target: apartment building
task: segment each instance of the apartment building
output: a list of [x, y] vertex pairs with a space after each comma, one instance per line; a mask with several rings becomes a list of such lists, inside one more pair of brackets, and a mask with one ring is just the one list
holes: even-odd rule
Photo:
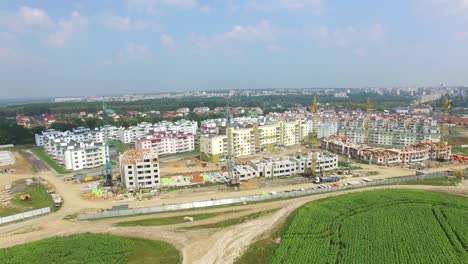
[[185, 134], [173, 133], [159, 132], [137, 139], [135, 142], [135, 149], [150, 149], [154, 152], [160, 155], [167, 154], [181, 153], [182, 152], [193, 151], [195, 146], [195, 138], [193, 134]]
[[161, 181], [158, 154], [148, 149], [141, 149], [137, 150], [128, 150], [119, 156], [120, 165], [120, 171], [122, 184], [128, 189], [153, 188], [159, 188], [161, 185]]
[[88, 142], [76, 142], [70, 141], [63, 149], [63, 160], [61, 160], [61, 164], [64, 165], [65, 169], [74, 171], [79, 170], [93, 168], [105, 165], [106, 155], [106, 149], [104, 145], [100, 143]]
[[35, 134], [35, 142], [37, 146], [43, 146], [44, 142], [44, 138], [49, 136], [54, 137], [64, 137], [74, 141], [79, 142], [93, 141], [97, 143], [104, 143], [104, 132], [97, 130], [92, 130], [88, 128], [78, 127], [80, 128], [74, 128], [70, 131], [66, 131], [64, 132], [51, 129], [43, 131], [39, 134]]
[[324, 171], [329, 171], [338, 168], [338, 155], [329, 153], [323, 153], [315, 152], [302, 156], [302, 155], [286, 158], [265, 158], [258, 160], [253, 160], [244, 165], [236, 165], [234, 169], [234, 173], [242, 181], [248, 180], [257, 177], [273, 178], [276, 177], [287, 177], [306, 173], [308, 169], [310, 169], [312, 165], [314, 156], [317, 160], [315, 171], [317, 172]]
[[242, 128], [238, 129], [230, 128], [226, 130], [227, 136], [227, 140], [231, 142], [228, 145], [228, 150], [234, 157], [238, 157], [251, 155], [255, 154], [255, 134], [253, 128]]
[[92, 168], [101, 166], [105, 164], [105, 154], [106, 149], [103, 143], [99, 143], [90, 141], [78, 141], [74, 140], [69, 137], [57, 136], [53, 135], [49, 135], [43, 138], [43, 145], [44, 149], [49, 156], [63, 166], [68, 170], [78, 170]]
[[227, 135], [205, 135], [200, 137], [200, 159], [205, 161], [209, 161], [215, 163], [217, 163], [225, 160], [227, 155], [228, 148], [227, 141]]
[[332, 152], [356, 159], [363, 160], [376, 164], [389, 165], [395, 165], [420, 162], [431, 159], [436, 160], [436, 159], [449, 160], [451, 157], [451, 146], [447, 144], [443, 145], [430, 141], [419, 143], [413, 146], [407, 146], [399, 148], [400, 149], [394, 148], [389, 149], [370, 147], [366, 145], [353, 143], [351, 139], [343, 136], [335, 136], [321, 140], [321, 147]]

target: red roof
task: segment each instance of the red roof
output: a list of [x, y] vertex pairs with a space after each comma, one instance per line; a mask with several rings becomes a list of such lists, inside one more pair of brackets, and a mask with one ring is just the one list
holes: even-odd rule
[[451, 116], [447, 118], [447, 121], [453, 123], [468, 123], [468, 118], [464, 118]]

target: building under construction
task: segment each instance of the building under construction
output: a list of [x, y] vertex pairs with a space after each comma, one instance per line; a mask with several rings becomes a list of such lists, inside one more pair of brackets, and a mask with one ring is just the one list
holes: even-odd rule
[[399, 148], [393, 148], [389, 149], [372, 147], [364, 144], [357, 144], [352, 142], [348, 137], [340, 136], [332, 136], [332, 137], [321, 139], [321, 147], [332, 152], [343, 155], [350, 158], [366, 161], [373, 164], [390, 165], [397, 165], [421, 162], [432, 159], [433, 160], [449, 160], [451, 157], [451, 146], [446, 143], [442, 144], [429, 141], [423, 142], [413, 146], [407, 146]]
[[160, 175], [158, 154], [148, 149], [143, 149], [139, 150], [128, 150], [119, 156], [121, 178], [122, 184], [128, 189], [157, 188], [161, 187], [161, 180]]

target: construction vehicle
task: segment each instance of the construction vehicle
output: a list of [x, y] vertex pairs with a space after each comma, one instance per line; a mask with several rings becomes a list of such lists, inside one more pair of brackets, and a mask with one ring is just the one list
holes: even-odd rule
[[314, 181], [314, 183], [319, 184], [328, 183], [332, 183], [337, 182], [341, 179], [338, 177], [316, 177]]
[[52, 193], [51, 195], [52, 201], [53, 199], [54, 205], [55, 207], [59, 207], [61, 206], [63, 202], [62, 197], [61, 195], [56, 193]]

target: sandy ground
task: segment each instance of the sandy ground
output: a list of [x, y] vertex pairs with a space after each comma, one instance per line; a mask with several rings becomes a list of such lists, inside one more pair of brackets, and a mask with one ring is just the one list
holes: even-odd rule
[[[314, 185], [310, 183], [305, 184], [257, 188], [251, 184], [238, 191], [219, 191], [215, 186], [196, 189], [181, 190], [165, 193], [155, 199], [141, 201], [85, 200], [78, 191], [87, 184], [76, 184], [64, 181], [53, 172], [32, 173], [25, 163], [26, 169], [22, 173], [8, 174], [0, 177], [0, 187], [15, 180], [36, 176], [42, 177], [55, 187], [57, 191], [63, 195], [64, 203], [61, 209], [57, 212], [41, 217], [8, 225], [0, 226], [0, 248], [8, 247], [19, 244], [56, 236], [87, 232], [96, 233], [109, 233], [121, 235], [163, 240], [172, 243], [183, 253], [184, 263], [231, 263], [257, 238], [283, 221], [288, 214], [305, 203], [322, 198], [372, 189], [395, 188], [391, 186], [385, 186], [316, 195], [288, 200], [213, 209], [201, 209], [194, 212], [178, 212], [91, 221], [74, 221], [64, 220], [65, 216], [87, 211], [95, 211], [102, 208], [108, 209], [115, 205], [126, 204], [132, 207], [154, 206], [159, 205], [254, 195], [258, 194], [263, 191], [282, 191], [303, 188], [309, 188]], [[114, 227], [113, 223], [130, 219], [140, 219], [156, 217], [162, 217], [207, 212], [220, 212], [243, 209], [243, 211], [227, 214], [197, 222], [157, 227]], [[277, 212], [243, 224], [219, 230], [206, 230], [184, 231], [177, 230], [180, 226], [216, 222], [250, 213], [278, 208]], [[370, 165], [360, 165], [364, 171], [378, 171], [377, 175], [371, 177], [375, 179], [409, 175], [414, 175], [414, 171], [407, 168], [394, 167], [390, 168]], [[396, 186], [396, 188], [406, 188], [442, 191], [468, 195], [468, 188], [466, 180], [463, 185], [456, 187], [406, 186]], [[446, 168], [434, 168], [429, 170], [461, 169], [467, 166], [459, 164], [447, 164]], [[356, 180], [356, 177], [348, 180]]]
[[[0, 226], [0, 247], [7, 247], [27, 242], [56, 236], [87, 232], [96, 233], [110, 233], [118, 235], [164, 240], [174, 244], [183, 253], [184, 263], [232, 263], [256, 239], [282, 222], [289, 213], [306, 203], [314, 200], [355, 192], [360, 192], [373, 189], [404, 188], [440, 191], [459, 194], [468, 196], [468, 185], [466, 180], [463, 185], [455, 187], [411, 186], [381, 186], [371, 188], [324, 194], [287, 200], [241, 206], [202, 210], [197, 210], [196, 213], [207, 212], [218, 212], [236, 210], [244, 210], [239, 212], [233, 212], [213, 218], [191, 223], [186, 223], [169, 226], [151, 227], [116, 227], [111, 224], [121, 221], [157, 217], [164, 217], [178, 215], [186, 215], [190, 212], [167, 213], [155, 215], [107, 219], [96, 221], [68, 221], [61, 218], [65, 213], [60, 212], [30, 221], [17, 223], [9, 226]], [[215, 222], [256, 212], [280, 207], [279, 211], [239, 225], [217, 230], [205, 230], [183, 231], [177, 229], [181, 227]]]
[[[222, 167], [226, 165], [225, 162], [221, 162], [218, 164], [207, 162], [203, 162], [196, 158], [189, 159], [192, 165], [187, 166], [187, 160], [182, 160], [162, 162], [160, 163], [161, 171], [161, 176], [183, 175], [192, 174], [197, 172], [218, 171], [222, 169]], [[281, 150], [277, 150], [270, 153], [263, 153], [250, 156], [247, 158], [238, 158], [236, 161], [240, 163], [245, 162], [249, 160], [255, 159], [259, 159], [263, 157], [283, 157], [286, 155], [294, 155], [300, 153], [307, 153], [311, 150], [301, 146], [292, 146], [290, 147], [286, 147]], [[204, 163], [206, 167], [202, 167]]]

